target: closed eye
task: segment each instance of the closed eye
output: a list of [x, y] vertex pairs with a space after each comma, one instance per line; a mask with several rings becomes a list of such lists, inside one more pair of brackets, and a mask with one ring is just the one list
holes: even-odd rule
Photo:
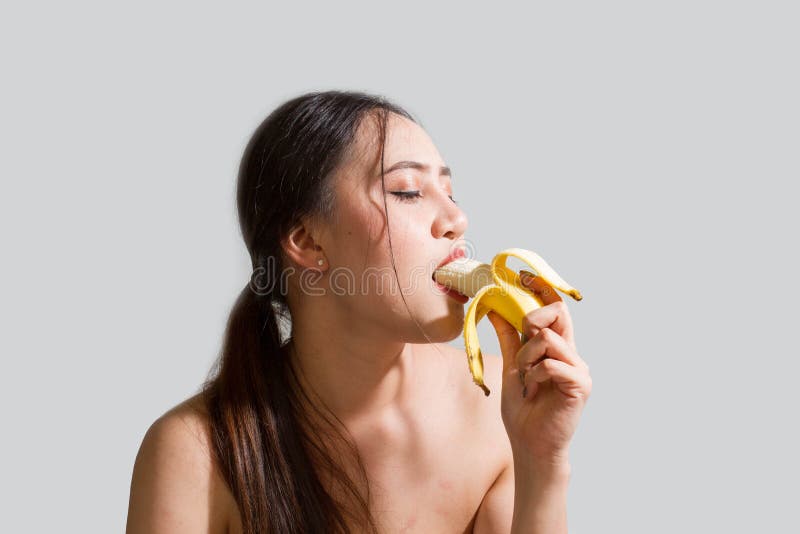
[[402, 201], [412, 202], [416, 200], [415, 199], [423, 197], [418, 189], [414, 191], [394, 191], [390, 193], [396, 196]]
[[[419, 190], [415, 190], [413, 191], [397, 191], [389, 192], [393, 195], [397, 196], [400, 200], [409, 202], [413, 202], [418, 198], [423, 198]], [[449, 197], [452, 202], [456, 204], [459, 203], [453, 198], [451, 194]]]

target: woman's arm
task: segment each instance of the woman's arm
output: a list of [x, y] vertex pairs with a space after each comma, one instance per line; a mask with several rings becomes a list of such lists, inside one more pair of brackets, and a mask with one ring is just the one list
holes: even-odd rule
[[511, 533], [540, 534], [567, 534], [567, 492], [570, 473], [569, 463], [540, 469], [534, 469], [523, 474], [521, 469], [516, 469], [515, 480], [514, 507]]
[[570, 468], [568, 464], [538, 469], [523, 469], [509, 463], [486, 494], [477, 513], [473, 534], [522, 533], [528, 534], [547, 533], [559, 534], [568, 532], [566, 506]]
[[497, 332], [503, 358], [503, 376], [501, 396], [501, 409], [503, 421], [510, 440], [513, 457], [515, 485], [512, 532], [545, 532], [567, 533], [566, 498], [570, 472], [568, 449], [583, 409], [592, 390], [592, 381], [587, 364], [577, 352], [571, 317], [561, 297], [545, 282], [535, 277], [521, 278], [524, 284], [541, 298], [545, 305], [527, 314], [523, 319], [523, 341], [514, 327], [494, 312], [489, 312], [488, 317]]

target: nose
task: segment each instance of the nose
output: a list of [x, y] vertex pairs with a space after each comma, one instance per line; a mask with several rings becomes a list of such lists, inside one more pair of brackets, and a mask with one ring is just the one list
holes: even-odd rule
[[436, 238], [445, 238], [453, 240], [457, 239], [463, 236], [468, 226], [468, 220], [466, 215], [462, 209], [449, 198], [446, 194], [442, 193], [444, 199], [434, 219], [432, 226], [432, 235]]

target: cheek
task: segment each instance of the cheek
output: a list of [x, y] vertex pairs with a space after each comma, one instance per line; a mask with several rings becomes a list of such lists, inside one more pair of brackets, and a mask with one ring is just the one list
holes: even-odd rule
[[339, 218], [331, 229], [334, 237], [330, 260], [336, 265], [356, 270], [371, 266], [380, 266], [386, 264], [385, 258], [388, 257], [384, 249], [388, 249], [388, 244], [385, 244], [385, 230], [381, 221], [374, 218], [363, 212], [353, 212]]
[[[415, 287], [418, 294], [430, 293], [430, 289], [426, 285], [425, 275], [429, 272], [428, 259], [425, 252], [427, 246], [425, 225], [422, 220], [422, 214], [410, 209], [404, 209], [391, 198], [387, 198], [388, 219], [390, 223], [391, 239], [391, 251], [381, 197], [366, 200], [363, 205], [355, 206], [340, 216], [333, 231], [335, 236], [335, 252], [331, 258], [338, 266], [351, 268], [354, 273], [359, 273], [366, 267], [376, 268], [394, 274], [392, 267], [392, 252], [394, 256], [397, 273], [404, 287]], [[427, 238], [430, 239], [430, 228], [427, 227]]]

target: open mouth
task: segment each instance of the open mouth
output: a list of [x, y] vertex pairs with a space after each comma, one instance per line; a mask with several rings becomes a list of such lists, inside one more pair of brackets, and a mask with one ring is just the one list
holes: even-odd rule
[[455, 248], [439, 263], [431, 274], [431, 278], [436, 288], [446, 295], [463, 304], [467, 302], [469, 298], [452, 288], [437, 282], [434, 276], [435, 270], [455, 260], [467, 257], [464, 248]]
[[434, 271], [439, 268], [447, 264], [448, 263], [457, 259], [466, 257], [466, 251], [462, 248], [455, 248], [435, 267]]
[[433, 280], [434, 285], [443, 293], [459, 302], [463, 304], [469, 300], [469, 297], [466, 296], [447, 286], [441, 284]]

